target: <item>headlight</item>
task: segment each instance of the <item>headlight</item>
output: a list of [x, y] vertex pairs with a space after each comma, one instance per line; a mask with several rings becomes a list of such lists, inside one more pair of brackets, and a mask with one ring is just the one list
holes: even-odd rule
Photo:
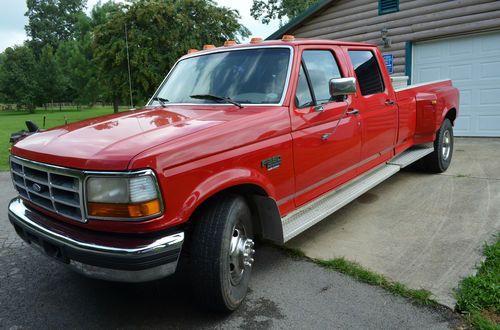
[[108, 177], [92, 176], [87, 179], [86, 184], [86, 189], [87, 211], [90, 218], [139, 219], [161, 214], [161, 202], [155, 177], [151, 174], [142, 174], [142, 175], [127, 177]]

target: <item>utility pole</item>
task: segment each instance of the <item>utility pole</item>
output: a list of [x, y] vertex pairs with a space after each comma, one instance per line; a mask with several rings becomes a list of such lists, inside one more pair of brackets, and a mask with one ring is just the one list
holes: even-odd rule
[[125, 33], [126, 47], [127, 59], [128, 75], [129, 85], [130, 101], [130, 105], [132, 109], [134, 107], [133, 103], [132, 88], [131, 78], [130, 59], [129, 50], [128, 39], [128, 35], [127, 26], [125, 22]]

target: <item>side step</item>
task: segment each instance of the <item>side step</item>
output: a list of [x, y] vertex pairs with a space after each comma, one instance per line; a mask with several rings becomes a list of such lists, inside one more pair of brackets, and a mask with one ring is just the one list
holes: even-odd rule
[[338, 189], [328, 193], [283, 218], [283, 227], [284, 241], [287, 241], [319, 222], [339, 209], [358, 197], [396, 173], [400, 170], [400, 166], [394, 165], [383, 165], [379, 167], [343, 186]]
[[395, 157], [386, 164], [380, 166], [345, 184], [337, 189], [330, 192], [318, 198], [289, 214], [282, 219], [284, 242], [286, 242], [327, 217], [336, 211], [398, 172], [403, 168], [432, 152], [434, 148], [424, 147], [415, 147], [406, 151]]
[[431, 153], [435, 150], [433, 147], [424, 146], [424, 147], [417, 146], [407, 150], [393, 158], [387, 164], [398, 165], [403, 168], [413, 163]]

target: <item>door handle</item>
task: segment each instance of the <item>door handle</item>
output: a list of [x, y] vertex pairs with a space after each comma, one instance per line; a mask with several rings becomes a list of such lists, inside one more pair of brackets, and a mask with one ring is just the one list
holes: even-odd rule
[[322, 105], [318, 105], [314, 107], [315, 112], [322, 112], [324, 111], [324, 107]]
[[397, 103], [393, 100], [386, 100], [385, 103], [387, 105], [394, 105]]
[[352, 110], [345, 112], [350, 115], [355, 115], [359, 114], [359, 110], [357, 109], [352, 109]]

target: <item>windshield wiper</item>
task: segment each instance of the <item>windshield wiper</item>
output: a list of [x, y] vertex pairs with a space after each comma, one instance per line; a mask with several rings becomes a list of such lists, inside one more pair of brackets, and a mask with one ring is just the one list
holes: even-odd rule
[[240, 108], [244, 108], [243, 107], [240, 103], [235, 101], [228, 97], [219, 96], [210, 94], [201, 94], [197, 95], [192, 95], [189, 97], [197, 99], [213, 100], [218, 101], [223, 101], [227, 103], [230, 103]]
[[167, 105], [165, 104], [169, 102], [169, 100], [161, 97], [153, 97], [152, 100], [157, 101], [161, 104], [162, 107], [164, 107]]

